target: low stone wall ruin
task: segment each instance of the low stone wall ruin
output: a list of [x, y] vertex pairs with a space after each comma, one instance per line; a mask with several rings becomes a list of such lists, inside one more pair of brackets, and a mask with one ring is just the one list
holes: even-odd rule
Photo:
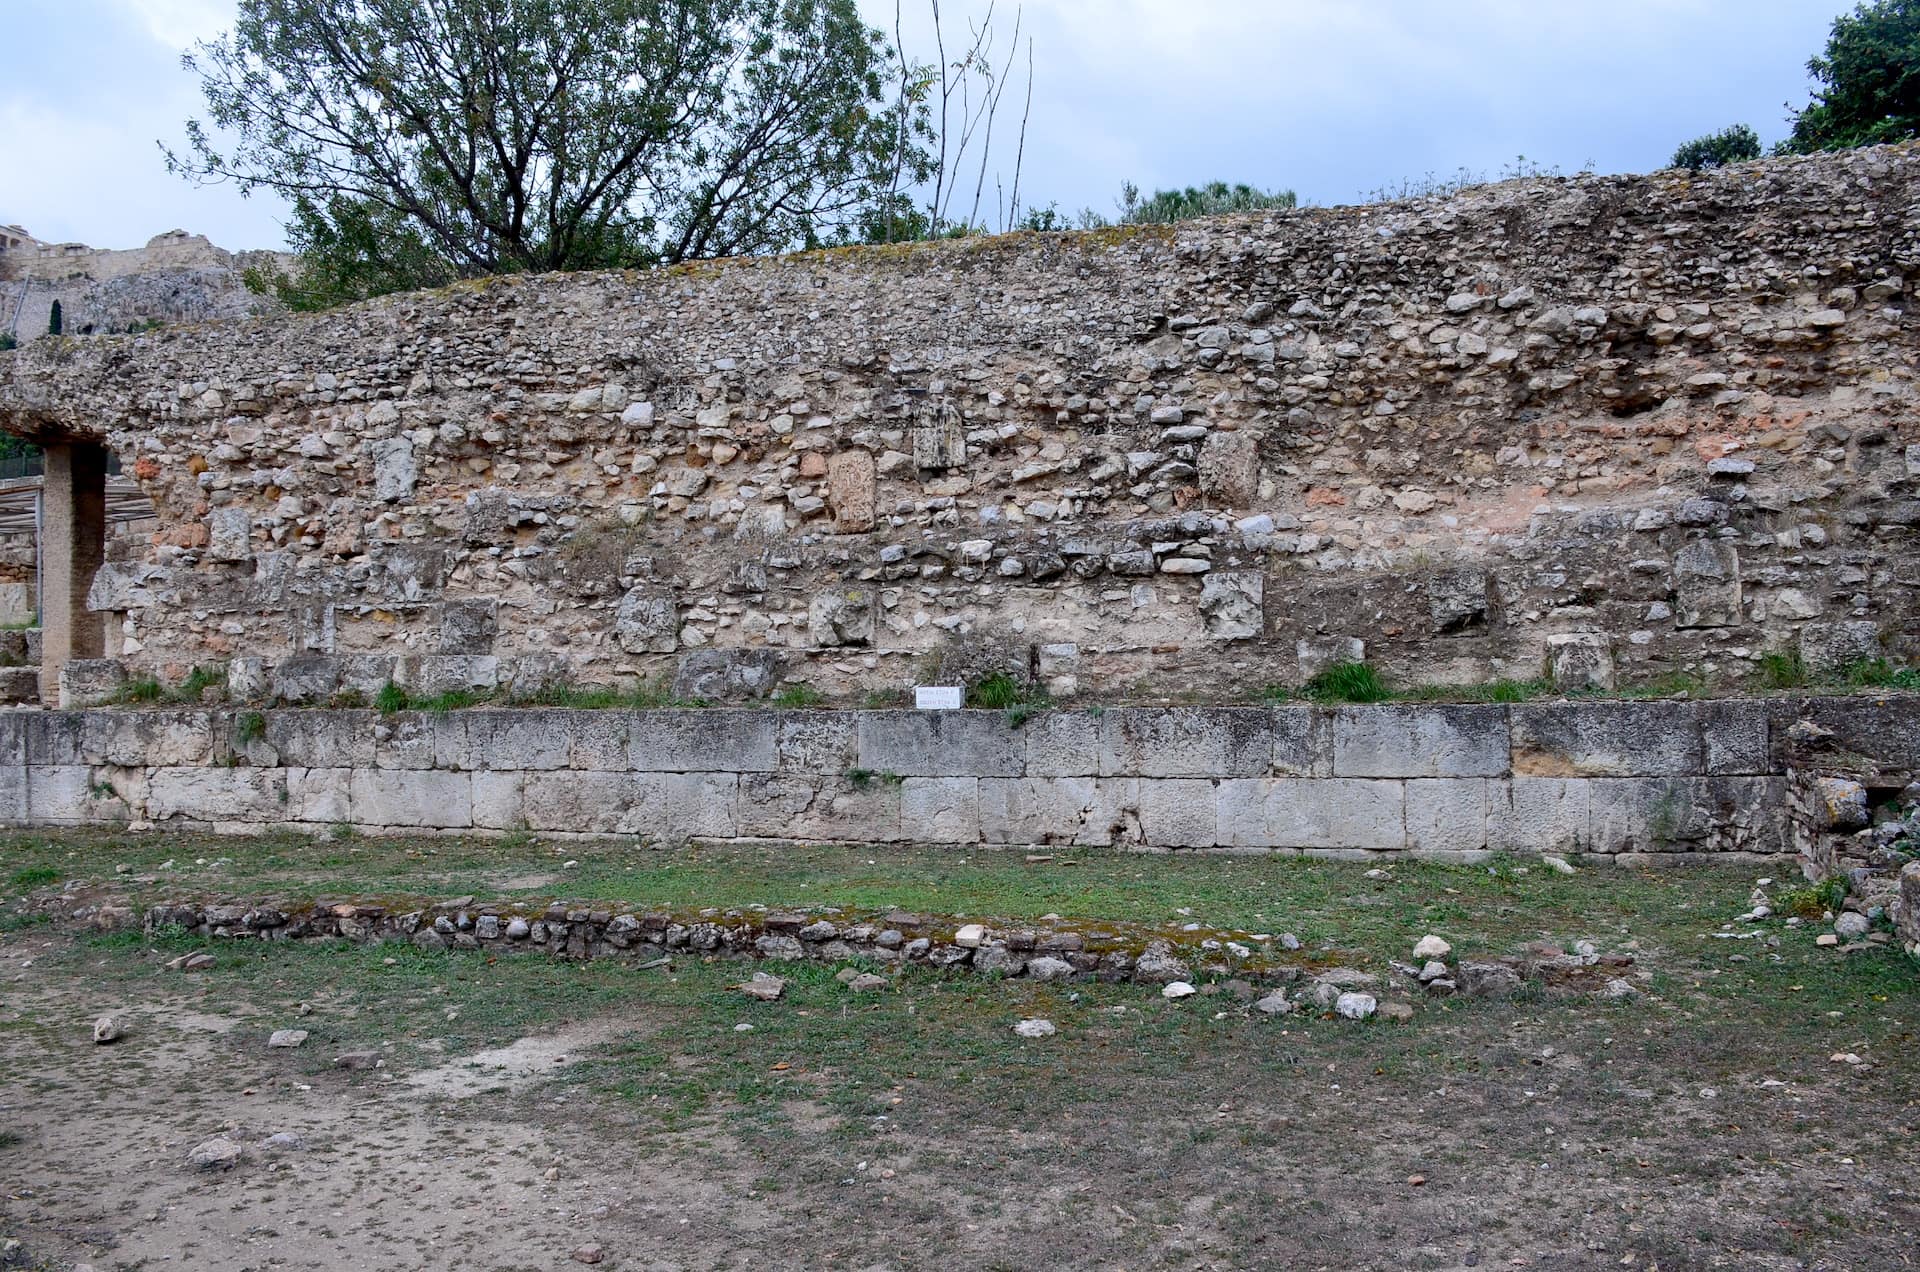
[[478, 709], [459, 711], [160, 709], [0, 712], [0, 819], [17, 826], [122, 824], [240, 831], [347, 824], [370, 830], [642, 836], [663, 843], [689, 840], [1088, 846], [1467, 858], [1495, 852], [1586, 854], [1634, 862], [1714, 853], [1778, 857], [1797, 851], [1793, 790], [1801, 738], [1817, 732], [1825, 750], [1877, 756], [1874, 798], [1884, 802], [1920, 772], [1920, 697], [1858, 697], [1697, 701], [1558, 701], [1527, 704], [1142, 708], [1001, 712]]

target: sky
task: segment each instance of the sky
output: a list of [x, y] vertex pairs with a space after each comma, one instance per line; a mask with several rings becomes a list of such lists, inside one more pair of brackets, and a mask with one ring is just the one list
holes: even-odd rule
[[[1149, 190], [1224, 180], [1295, 190], [1303, 201], [1335, 205], [1427, 173], [1498, 173], [1518, 157], [1559, 170], [1646, 171], [1663, 166], [1679, 142], [1739, 121], [1751, 124], [1769, 145], [1785, 134], [1787, 109], [1807, 101], [1806, 60], [1823, 46], [1832, 20], [1851, 0], [1198, 0], [1024, 0], [1023, 37], [1033, 39], [1034, 85], [1023, 172], [1023, 202], [1111, 213], [1124, 181]], [[167, 171], [159, 143], [177, 144], [201, 104], [195, 79], [180, 67], [181, 52], [231, 26], [235, 0], [5, 0], [0, 37], [0, 223], [19, 223], [40, 239], [127, 248], [179, 227], [234, 249], [284, 246], [282, 205], [262, 193], [244, 199], [230, 186], [197, 187]], [[911, 57], [932, 58], [926, 0], [905, 0], [904, 42]], [[987, 0], [941, 0], [950, 44]], [[892, 28], [895, 0], [858, 0], [871, 21]], [[1011, 33], [1010, 0], [1000, 0], [994, 24], [1003, 44]], [[1002, 127], [1017, 125], [1018, 108], [1009, 100]]]

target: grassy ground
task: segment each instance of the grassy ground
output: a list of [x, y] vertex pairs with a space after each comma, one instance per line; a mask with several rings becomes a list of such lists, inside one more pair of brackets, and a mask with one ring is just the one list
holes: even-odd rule
[[[164, 968], [194, 942], [67, 933], [12, 912], [0, 934], [0, 1227], [50, 1266], [155, 1267], [162, 1253], [206, 1266], [453, 1267], [485, 1248], [489, 1266], [559, 1268], [579, 1240], [601, 1242], [611, 1267], [919, 1267], [960, 1260], [985, 1268], [1895, 1268], [1913, 1266], [1920, 1197], [1919, 967], [1890, 945], [1846, 953], [1814, 946], [1815, 927], [1723, 926], [1745, 907], [1751, 871], [1703, 868], [1652, 873], [1403, 865], [1374, 881], [1358, 866], [1270, 859], [1083, 855], [1030, 866], [1017, 854], [642, 851], [629, 844], [494, 843], [31, 835], [0, 839], [0, 876], [14, 892], [71, 877], [116, 878], [129, 894], [477, 893], [609, 897], [637, 904], [891, 905], [970, 917], [1074, 917], [1288, 930], [1380, 975], [1424, 931], [1441, 932], [1464, 954], [1505, 952], [1530, 939], [1591, 939], [1651, 972], [1642, 995], [1619, 1003], [1531, 990], [1510, 1001], [1422, 1000], [1407, 1024], [1256, 1016], [1223, 991], [1168, 1003], [1152, 987], [1026, 984], [916, 970], [876, 997], [851, 996], [826, 967], [797, 968], [783, 1000], [760, 1004], [731, 989], [744, 965], [681, 960], [668, 969], [331, 945], [212, 945], [215, 967], [191, 977]], [[185, 1148], [231, 1123], [237, 1136], [291, 1128], [309, 1147], [283, 1160], [256, 1149], [231, 1176], [200, 1176], [180, 1164]], [[545, 1037], [567, 1052], [531, 1078], [472, 1064]], [[125, 1042], [95, 1049], [85, 1028], [107, 1008], [131, 1021]], [[312, 1035], [299, 1051], [266, 1052], [266, 1034], [295, 1025]], [[335, 1070], [335, 1056], [368, 1049], [386, 1059], [373, 1073]], [[1030, 1014], [1054, 1021], [1057, 1037], [1026, 1042], [1010, 1026]]]

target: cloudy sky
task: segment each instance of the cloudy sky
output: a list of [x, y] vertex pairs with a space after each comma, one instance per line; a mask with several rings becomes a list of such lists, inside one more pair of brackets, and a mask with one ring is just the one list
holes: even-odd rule
[[[1566, 170], [1643, 171], [1661, 166], [1679, 141], [1742, 120], [1770, 143], [1785, 133], [1786, 104], [1806, 101], [1805, 63], [1849, 0], [1280, 0], [1025, 0], [1025, 28], [1034, 41], [1036, 74], [1024, 180], [1032, 201], [1109, 211], [1124, 180], [1152, 189], [1222, 179], [1296, 189], [1304, 200], [1334, 204], [1423, 173], [1495, 172], [1517, 156]], [[279, 205], [225, 188], [196, 188], [166, 172], [157, 141], [176, 141], [199, 103], [194, 80], [178, 66], [181, 51], [230, 24], [234, 0], [6, 0], [0, 55], [0, 222], [17, 222], [42, 239], [126, 248], [173, 227], [198, 231], [233, 249], [282, 244]], [[943, 0], [950, 31], [987, 0]], [[907, 27], [909, 53], [930, 58], [923, 22]], [[872, 18], [891, 26], [894, 0], [860, 0]]]

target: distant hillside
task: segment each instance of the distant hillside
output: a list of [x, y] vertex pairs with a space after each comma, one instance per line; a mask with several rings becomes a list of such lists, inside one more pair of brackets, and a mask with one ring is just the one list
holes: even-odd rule
[[125, 250], [96, 249], [80, 244], [42, 243], [17, 226], [0, 226], [0, 333], [10, 333], [23, 344], [48, 334], [53, 303], [60, 302], [63, 332], [72, 336], [121, 332], [149, 325], [242, 317], [278, 311], [281, 307], [273, 298], [248, 292], [242, 279], [248, 268], [288, 269], [293, 257], [270, 251], [232, 253], [216, 246], [204, 237], [176, 230], [153, 237], [144, 248]]

